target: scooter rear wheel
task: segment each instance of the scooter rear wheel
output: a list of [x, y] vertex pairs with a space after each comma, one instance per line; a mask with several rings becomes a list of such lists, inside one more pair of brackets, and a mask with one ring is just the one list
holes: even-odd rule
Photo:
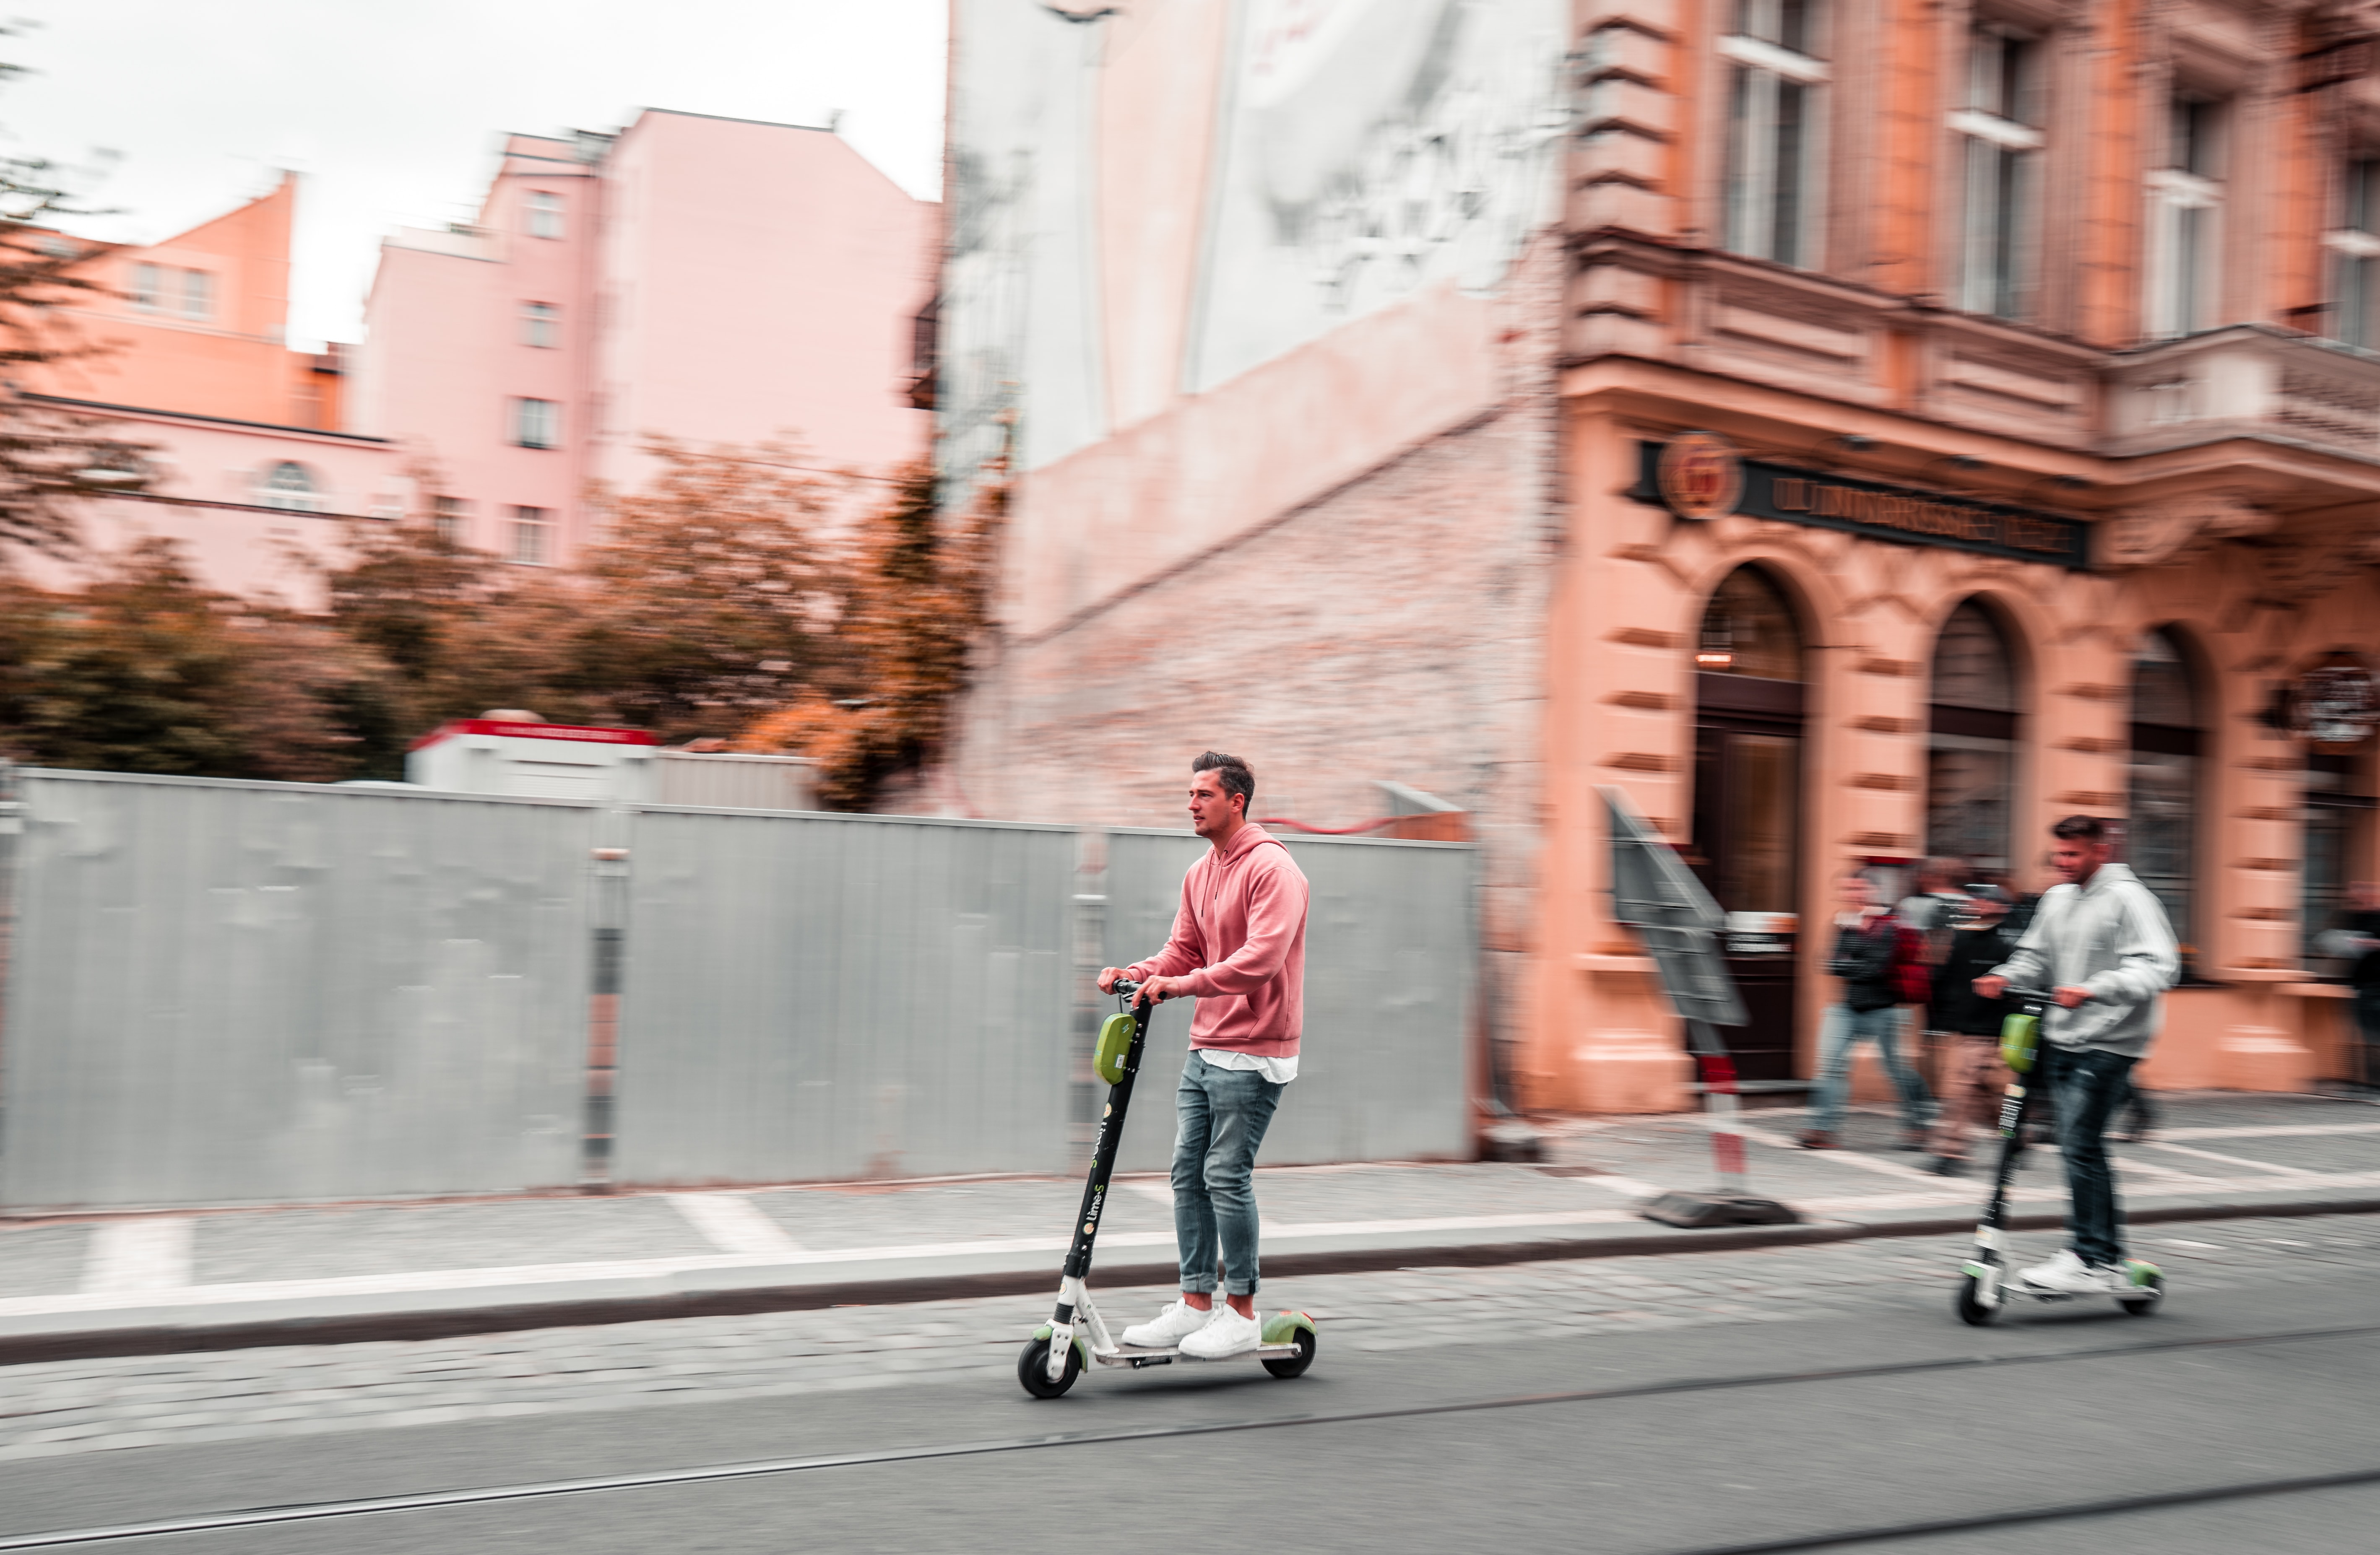
[[1070, 1344], [1062, 1374], [1060, 1379], [1052, 1381], [1048, 1373], [1050, 1337], [1036, 1337], [1027, 1340], [1018, 1357], [1018, 1379], [1025, 1391], [1036, 1398], [1049, 1399], [1062, 1396], [1071, 1387], [1081, 1372], [1081, 1352]]
[[1295, 1331], [1295, 1353], [1291, 1356], [1263, 1358], [1262, 1364], [1273, 1377], [1291, 1380], [1301, 1375], [1309, 1368], [1316, 1357], [1317, 1348], [1317, 1335], [1313, 1330], [1302, 1328]]
[[2151, 1315], [2159, 1307], [2164, 1283], [2162, 1275], [2150, 1276], [2149, 1286], [2155, 1294], [2138, 1298], [2119, 1299], [2119, 1305], [2126, 1314], [2136, 1317]]
[[1983, 1326], [1991, 1322], [1997, 1315], [1997, 1308], [1984, 1304], [1979, 1296], [1979, 1283], [1974, 1275], [1962, 1275], [1956, 1296], [1956, 1310], [1961, 1320], [1970, 1326]]

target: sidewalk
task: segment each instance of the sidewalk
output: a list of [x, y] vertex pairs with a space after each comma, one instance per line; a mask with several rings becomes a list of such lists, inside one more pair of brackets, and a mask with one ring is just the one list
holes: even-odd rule
[[[1051, 1288], [1081, 1190], [1078, 1179], [976, 1180], [129, 1215], [0, 1224], [0, 1363], [348, 1340], [410, 1338], [653, 1319], [1014, 1294]], [[1545, 1163], [1384, 1164], [1260, 1170], [1268, 1276], [1716, 1249], [1939, 1233], [1971, 1224], [1985, 1190], [1982, 1170], [1947, 1182], [1920, 1169], [1925, 1158], [1891, 1151], [1897, 1123], [1884, 1112], [1854, 1112], [1840, 1151], [1792, 1149], [1802, 1112], [1779, 1108], [1743, 1115], [1753, 1186], [1802, 1210], [1806, 1224], [1690, 1232], [1645, 1222], [1632, 1207], [1653, 1191], [1712, 1185], [1707, 1127], [1698, 1115], [1585, 1120], [1556, 1125]], [[2329, 1097], [2209, 1094], [2160, 1097], [2166, 1116], [2151, 1142], [2119, 1147], [2128, 1210], [2136, 1222], [2380, 1211], [2380, 1105]], [[1174, 1266], [1169, 1189], [1161, 1177], [1120, 1178], [1104, 1219], [1096, 1280], [1108, 1286], [1169, 1283]], [[2064, 1200], [2054, 1152], [2039, 1151], [2017, 1189], [2019, 1225], [2058, 1224]]]

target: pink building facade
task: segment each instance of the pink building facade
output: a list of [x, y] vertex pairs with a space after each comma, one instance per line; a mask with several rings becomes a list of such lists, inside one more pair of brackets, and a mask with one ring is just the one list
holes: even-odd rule
[[911, 198], [828, 130], [650, 110], [616, 136], [511, 137], [477, 222], [446, 231], [406, 230], [384, 243], [349, 402], [350, 429], [400, 444], [432, 511], [460, 541], [525, 564], [567, 564], [597, 531], [600, 490], [636, 490], [652, 476], [655, 438], [695, 446], [782, 440], [801, 450], [800, 464], [881, 476], [926, 449], [929, 417], [907, 400], [912, 320], [929, 290], [934, 208]]

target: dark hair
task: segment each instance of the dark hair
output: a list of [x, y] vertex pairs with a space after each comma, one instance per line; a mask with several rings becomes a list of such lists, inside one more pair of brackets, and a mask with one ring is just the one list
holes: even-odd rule
[[2082, 840], [2096, 844], [2107, 840], [2107, 824], [2097, 817], [2077, 814], [2059, 820], [2050, 829], [2053, 837], [2062, 840]]
[[1193, 775], [1213, 770], [1226, 793], [1237, 795], [1252, 805], [1255, 781], [1251, 768], [1240, 758], [1208, 750], [1194, 760], [1191, 768]]

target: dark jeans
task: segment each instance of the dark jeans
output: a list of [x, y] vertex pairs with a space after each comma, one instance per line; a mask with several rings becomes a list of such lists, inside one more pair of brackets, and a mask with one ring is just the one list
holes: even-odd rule
[[2111, 1115], [2132, 1090], [2128, 1079], [2136, 1058], [2098, 1050], [2071, 1050], [2044, 1043], [2048, 1084], [2056, 1107], [2058, 1142], [2067, 1173], [2071, 1204], [2068, 1224], [2072, 1248], [2084, 1263], [2096, 1266], [2119, 1262], [2123, 1257], [2119, 1214], [2113, 1174], [2103, 1138]]
[[1171, 1175], [1184, 1292], [1214, 1293], [1219, 1254], [1223, 1271], [1222, 1289], [1227, 1296], [1251, 1296], [1257, 1290], [1259, 1219], [1252, 1187], [1252, 1164], [1285, 1085], [1271, 1083], [1258, 1071], [1231, 1069], [1208, 1063], [1195, 1048], [1188, 1055], [1177, 1092], [1177, 1141]]

